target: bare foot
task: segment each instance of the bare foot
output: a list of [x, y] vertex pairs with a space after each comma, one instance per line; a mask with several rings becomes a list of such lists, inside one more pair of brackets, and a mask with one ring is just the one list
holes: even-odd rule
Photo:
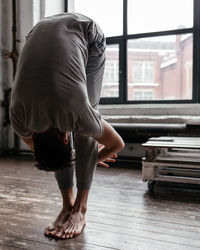
[[45, 228], [44, 234], [47, 236], [52, 236], [57, 233], [57, 231], [61, 229], [63, 225], [67, 220], [69, 218], [72, 207], [72, 206], [67, 207], [69, 208], [63, 208], [52, 225]]
[[68, 219], [57, 232], [55, 235], [56, 238], [64, 239], [71, 238], [80, 234], [82, 231], [84, 227], [85, 223], [85, 215], [86, 211], [85, 209], [79, 210], [77, 211], [73, 209]]

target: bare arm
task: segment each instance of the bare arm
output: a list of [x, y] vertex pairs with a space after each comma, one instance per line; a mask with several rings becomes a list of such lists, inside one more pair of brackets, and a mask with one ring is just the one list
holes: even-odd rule
[[32, 136], [28, 137], [21, 137], [21, 138], [30, 149], [34, 152], [34, 145]]
[[[102, 163], [100, 164], [104, 166], [108, 166], [107, 164], [103, 163], [104, 160], [113, 161], [112, 158], [116, 158], [116, 153], [122, 150], [124, 146], [124, 143], [121, 137], [120, 136], [114, 129], [111, 125], [104, 120], [103, 121], [103, 133], [101, 137], [95, 138], [98, 142], [104, 146], [105, 147], [101, 147], [98, 154], [98, 163]], [[34, 152], [34, 144], [32, 136], [28, 137], [21, 137], [21, 138], [30, 149]]]
[[[124, 143], [121, 137], [120, 136], [114, 129], [111, 125], [104, 120], [102, 121], [104, 130], [102, 136], [97, 138], [94, 138], [101, 144], [105, 146], [103, 148], [99, 150], [98, 157], [98, 161], [99, 163], [102, 162], [107, 159], [111, 158], [115, 158], [117, 152], [121, 151], [124, 147]], [[103, 165], [105, 166], [108, 164]], [[104, 164], [100, 164], [102, 165]]]

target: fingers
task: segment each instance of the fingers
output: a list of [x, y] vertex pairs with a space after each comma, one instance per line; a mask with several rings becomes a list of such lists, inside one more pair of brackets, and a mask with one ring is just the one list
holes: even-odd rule
[[104, 162], [102, 162], [102, 161], [97, 164], [100, 165], [104, 167], [107, 167], [108, 169], [109, 165], [105, 163], [106, 162], [116, 162], [115, 158], [117, 158], [118, 157], [116, 153], [112, 156], [113, 157], [107, 158], [103, 161], [106, 161]]
[[103, 144], [98, 144], [98, 148], [101, 149], [105, 147]]
[[109, 168], [109, 165], [103, 162], [99, 162], [98, 165], [100, 165], [104, 167]]
[[108, 158], [103, 161], [107, 162], [116, 162], [116, 160], [112, 158]]

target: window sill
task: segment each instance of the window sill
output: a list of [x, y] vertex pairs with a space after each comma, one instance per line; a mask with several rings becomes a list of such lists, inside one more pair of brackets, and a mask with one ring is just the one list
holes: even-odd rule
[[101, 105], [99, 106], [101, 114], [104, 115], [181, 115], [200, 116], [200, 104], [114, 104], [110, 105]]
[[169, 123], [190, 124], [200, 124], [200, 104], [142, 104], [136, 105], [131, 104], [127, 105], [100, 105], [100, 111], [103, 118], [109, 122], [114, 123]]

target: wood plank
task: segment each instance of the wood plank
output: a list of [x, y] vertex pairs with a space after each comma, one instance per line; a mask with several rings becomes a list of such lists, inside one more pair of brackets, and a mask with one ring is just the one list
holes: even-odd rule
[[199, 212], [200, 212], [199, 205], [200, 199], [198, 194], [193, 193], [193, 198], [188, 191], [188, 198], [185, 191], [176, 193], [171, 189], [173, 193], [159, 193], [152, 197], [146, 191], [146, 186], [141, 180], [141, 170], [137, 169], [118, 169], [112, 168], [108, 169], [98, 168], [89, 199], [89, 206], [87, 216], [87, 223], [83, 234], [71, 240], [61, 241], [49, 240], [43, 236], [43, 229], [49, 222], [53, 220], [61, 205], [60, 197], [56, 182], [53, 175], [38, 170], [34, 168], [31, 161], [0, 160], [0, 167], [2, 175], [0, 177], [0, 220], [1, 224], [0, 233], [0, 245], [9, 249], [13, 247], [19, 248], [25, 246], [29, 249], [59, 249], [78, 249], [156, 249], [199, 249], [200, 245]]
[[153, 147], [162, 148], [175, 148], [173, 147], [179, 148], [198, 149], [200, 149], [200, 137], [169, 137], [163, 136], [165, 137], [153, 137], [149, 139], [146, 143], [142, 144], [145, 148]]
[[154, 143], [150, 141], [148, 144], [148, 142], [144, 144], [141, 145], [145, 147], [146, 148], [151, 148], [149, 147], [156, 148], [154, 147], [159, 148], [181, 148], [196, 149], [200, 149], [200, 145], [198, 144], [192, 143], [191, 141], [191, 144], [187, 143], [183, 144], [185, 143], [179, 144], [178, 142], [176, 143], [168, 143], [164, 142]]
[[[61, 205], [61, 201], [59, 193], [52, 194], [49, 197], [47, 189], [43, 194], [41, 189], [36, 190], [32, 193], [26, 192], [25, 194], [24, 189], [20, 190], [13, 189], [13, 191], [7, 190], [3, 193], [3, 189], [0, 188], [1, 194], [0, 193], [1, 200], [5, 200], [0, 209], [4, 209], [8, 208], [12, 208], [13, 205], [16, 205], [18, 210], [23, 210], [29, 204], [31, 205], [31, 209], [34, 209], [34, 207], [41, 207], [44, 209], [46, 205], [50, 206], [55, 204], [56, 201], [58, 205]], [[112, 204], [109, 205], [112, 207], [116, 207], [115, 211], [119, 209], [122, 202], [129, 205], [125, 210], [135, 213], [140, 212], [141, 207], [144, 201], [141, 197], [145, 193], [142, 191], [136, 192], [134, 189], [133, 191], [127, 190], [121, 190], [119, 195], [113, 197], [113, 193], [117, 190], [113, 188], [111, 189], [109, 188], [105, 189], [99, 186], [91, 192], [89, 200], [90, 207], [91, 205], [96, 204], [102, 205], [97, 201], [101, 201], [109, 202], [111, 196], [112, 198]], [[165, 202], [159, 201], [159, 212], [167, 210], [172, 212], [175, 213], [183, 210], [180, 202], [185, 200], [181, 198], [181, 192], [173, 199], [176, 199], [176, 202], [172, 201], [168, 201], [167, 206]], [[143, 207], [143, 212], [150, 210], [156, 212], [157, 210], [156, 200], [152, 200], [151, 197], [147, 197], [148, 207]], [[199, 214], [195, 203], [187, 202], [187, 208], [191, 213]], [[199, 202], [199, 197], [195, 197], [193, 201]], [[20, 195], [20, 201], [16, 194]], [[40, 191], [41, 196], [37, 196]], [[174, 206], [177, 210], [174, 212]], [[106, 190], [106, 193], [102, 192]], [[185, 194], [185, 192], [182, 193]]]
[[[85, 227], [83, 234], [69, 241], [56, 241], [58, 247], [59, 246], [65, 244], [70, 247], [73, 246], [73, 241], [91, 244], [95, 241], [95, 245], [99, 245], [107, 248], [122, 249], [131, 249], [132, 246], [139, 246], [143, 249], [150, 249], [149, 247], [152, 245], [156, 245], [158, 248], [155, 249], [169, 249], [169, 247], [173, 247], [173, 249], [178, 249], [181, 245], [181, 249], [186, 249], [189, 247], [196, 249], [200, 246], [199, 244], [199, 240], [194, 239], [184, 239], [184, 237], [169, 236], [168, 234], [163, 234], [163, 238], [160, 238], [161, 234], [160, 235], [154, 234], [150, 232], [148, 233], [143, 231], [142, 233], [138, 230], [126, 232], [126, 227], [121, 227], [121, 228], [99, 223], [90, 223]], [[16, 224], [9, 224], [9, 221], [7, 224], [7, 234], [9, 231], [9, 235], [12, 235], [12, 230], [16, 232], [14, 237], [19, 237], [19, 235], [24, 235], [23, 238], [30, 240], [30, 236], [32, 240], [45, 243], [48, 239], [42, 235], [41, 230], [41, 225], [35, 224], [21, 224], [20, 227]], [[3, 236], [5, 234], [3, 230], [0, 231]], [[30, 235], [31, 232], [35, 232], [34, 234]], [[147, 242], [143, 243], [144, 239]], [[52, 244], [55, 244], [53, 240]]]
[[184, 168], [199, 169], [200, 167], [200, 165], [196, 164], [190, 164], [182, 162], [181, 163], [177, 161], [168, 161], [162, 160], [162, 157], [161, 160], [159, 158], [154, 161], [153, 162], [145, 160], [141, 161], [143, 162], [143, 167], [145, 168], [149, 168], [149, 167], [151, 168], [156, 166], [161, 167], [174, 167], [178, 168], [179, 167], [183, 169]]
[[99, 246], [96, 244], [87, 244], [83, 242], [72, 242], [72, 240], [68, 240], [66, 244], [58, 244], [58, 241], [53, 240], [49, 240], [45, 242], [39, 242], [38, 240], [22, 238], [17, 236], [7, 235], [3, 233], [0, 236], [0, 248], [2, 245], [2, 250], [20, 249], [39, 250], [56, 250], [65, 249], [72, 250], [77, 249], [92, 250], [95, 248], [96, 250], [111, 249], [118, 249], [116, 248], [107, 248]]
[[[87, 217], [87, 221], [89, 228], [93, 223], [100, 224], [99, 230], [103, 231], [105, 225], [109, 225], [111, 227], [119, 229], [118, 234], [123, 230], [126, 235], [141, 235], [139, 234], [145, 235], [145, 233], [154, 234], [153, 238], [158, 236], [161, 240], [164, 234], [172, 236], [175, 235], [178, 237], [183, 237], [189, 240], [196, 239], [200, 240], [200, 236], [199, 232], [200, 232], [198, 225], [194, 226], [185, 225], [177, 223], [177, 221], [173, 222], [162, 223], [162, 221], [152, 221], [154, 222], [149, 224], [150, 220], [143, 220], [140, 218], [118, 214], [107, 214], [106, 209], [99, 208], [94, 211], [88, 211]], [[2, 227], [6, 222], [6, 224], [10, 223], [12, 227], [14, 222], [17, 226], [18, 222], [22, 224], [28, 223], [28, 225], [32, 225], [38, 226], [38, 222], [32, 222], [32, 217], [33, 217], [32, 213], [24, 215], [18, 213], [13, 215], [13, 212], [8, 212], [7, 209], [5, 215], [1, 213], [0, 218], [2, 222]], [[46, 224], [56, 216], [54, 214], [48, 215], [50, 214], [43, 214], [41, 215], [36, 215], [35, 217], [40, 220], [40, 229], [44, 228]], [[124, 222], [127, 225], [124, 229]], [[160, 227], [160, 222], [162, 224]], [[90, 228], [95, 228], [94, 226]]]
[[158, 175], [158, 176], [154, 178], [152, 177], [148, 179], [151, 180], [160, 181], [173, 182], [178, 183], [193, 184], [200, 184], [200, 180], [196, 179], [198, 178], [189, 177], [183, 176], [185, 177], [179, 176], [172, 176], [162, 175]]
[[[60, 195], [55, 193], [55, 189], [50, 198], [48, 195], [48, 190], [45, 188], [43, 188], [33, 189], [33, 187], [27, 184], [27, 187], [24, 187], [25, 189], [22, 188], [21, 190], [19, 189], [16, 191], [13, 187], [13, 191], [7, 190], [5, 194], [2, 194], [2, 198], [4, 196], [7, 200], [10, 199], [11, 201], [15, 198], [17, 193], [21, 193], [21, 198], [24, 197], [22, 201], [22, 203], [24, 199], [25, 203], [30, 202], [30, 193], [28, 197], [25, 191], [26, 189], [30, 189], [28, 193], [32, 190], [33, 195], [36, 195], [35, 198], [37, 195], [37, 193], [40, 193], [46, 198], [44, 199], [39, 198], [35, 200], [39, 203], [43, 204], [43, 203], [47, 204], [51, 204], [52, 202], [59, 201], [60, 197]], [[121, 192], [121, 196], [117, 197], [116, 198], [114, 202], [117, 200], [121, 200], [122, 198], [126, 203], [130, 201], [131, 208], [134, 203], [136, 203], [134, 207], [138, 207], [137, 206], [138, 203], [140, 208], [141, 199], [140, 198], [143, 193], [144, 195], [145, 188], [141, 189], [141, 191], [132, 190], [128, 190], [125, 188], [124, 192], [122, 188]], [[102, 188], [100, 184], [95, 190], [94, 188], [90, 195], [90, 196], [94, 194], [92, 193], [97, 190], [97, 193], [99, 189], [98, 198], [100, 199], [104, 199], [105, 201], [109, 201], [110, 197], [110, 196], [117, 189], [109, 187], [105, 189], [105, 187]], [[126, 194], [129, 196], [134, 196], [134, 199], [123, 198]], [[193, 205], [195, 209], [195, 205], [189, 204], [187, 204], [188, 208], [191, 210]], [[156, 202], [154, 201], [148, 201], [148, 205], [150, 206]], [[136, 184], [138, 185], [147, 186], [140, 181]], [[160, 209], [162, 209], [162, 202], [160, 202], [159, 207], [160, 205]], [[170, 203], [170, 205], [173, 209], [173, 202]], [[106, 190], [106, 194], [103, 194], [103, 190]], [[117, 207], [121, 204], [116, 204]], [[199, 200], [197, 196], [197, 201]], [[181, 205], [180, 203], [180, 207], [181, 209]], [[179, 195], [177, 196], [180, 196], [180, 192]], [[137, 199], [135, 198], [140, 197]]]
[[161, 136], [159, 137], [151, 137], [150, 140], [155, 141], [199, 141], [200, 143], [200, 137], [195, 137], [187, 136], [189, 137], [177, 136]]
[[200, 158], [194, 158], [186, 156], [184, 158], [183, 156], [179, 157], [175, 155], [171, 156], [173, 155], [166, 156], [158, 155], [155, 160], [156, 161], [164, 161], [168, 162], [166, 161], [173, 162], [177, 162], [181, 163], [180, 162], [184, 164], [185, 163], [191, 163], [189, 162], [199, 164], [199, 168], [200, 166]]

